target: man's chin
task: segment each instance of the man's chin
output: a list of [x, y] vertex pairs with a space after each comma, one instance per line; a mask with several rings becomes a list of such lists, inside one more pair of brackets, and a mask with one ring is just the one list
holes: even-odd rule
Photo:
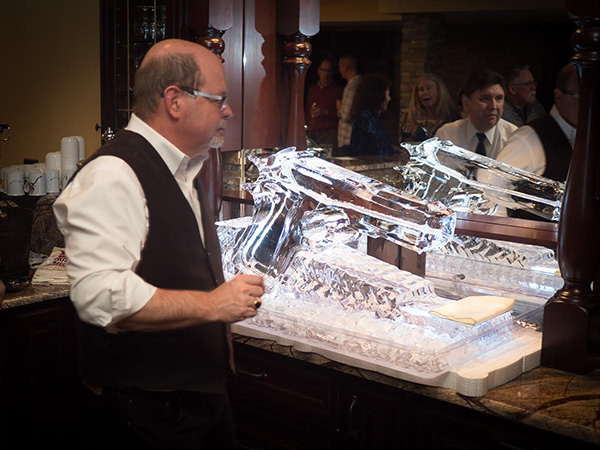
[[223, 147], [225, 139], [224, 132], [224, 130], [219, 130], [212, 138], [210, 141], [209, 146], [212, 148], [219, 148]]
[[494, 117], [489, 117], [487, 120], [487, 122], [490, 128], [494, 127], [498, 122], [499, 121], [499, 117], [497, 116], [492, 116]]

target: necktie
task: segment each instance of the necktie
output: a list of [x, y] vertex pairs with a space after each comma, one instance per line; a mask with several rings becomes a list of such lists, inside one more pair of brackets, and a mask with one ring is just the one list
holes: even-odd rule
[[476, 153], [482, 155], [482, 156], [486, 156], [485, 146], [484, 144], [486, 137], [484, 133], [476, 133], [476, 136], [478, 140], [478, 143], [476, 147]]

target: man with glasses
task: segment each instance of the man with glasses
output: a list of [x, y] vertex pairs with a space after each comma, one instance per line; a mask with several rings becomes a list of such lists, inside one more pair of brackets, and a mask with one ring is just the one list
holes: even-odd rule
[[499, 154], [497, 160], [557, 181], [566, 181], [576, 134], [579, 92], [579, 81], [577, 72], [573, 64], [569, 63], [560, 70], [556, 78], [554, 92], [554, 104], [549, 115], [539, 118], [516, 130], [510, 137], [505, 146]]
[[316, 144], [323, 145], [327, 145], [336, 148], [337, 144], [338, 112], [336, 102], [342, 99], [343, 88], [334, 81], [334, 65], [330, 59], [324, 59], [319, 65], [317, 69], [318, 81], [310, 86], [307, 93], [306, 108], [306, 120], [308, 137], [312, 139]]
[[54, 211], [65, 240], [72, 300], [79, 315], [80, 372], [84, 385], [80, 406], [80, 448], [121, 448], [235, 449], [233, 426], [225, 385], [233, 367], [229, 324], [255, 315], [263, 292], [263, 278], [252, 275], [241, 275], [224, 283], [219, 245], [212, 212], [197, 178], [210, 146], [222, 146], [226, 122], [231, 116], [223, 67], [216, 56], [196, 43], [167, 39], [150, 48], [135, 76], [134, 111], [127, 128], [89, 158], [54, 204]]
[[528, 66], [518, 66], [509, 70], [506, 76], [507, 86], [507, 93], [502, 118], [514, 124], [519, 127], [529, 122], [547, 114], [540, 102], [536, 98], [536, 92], [537, 84]]

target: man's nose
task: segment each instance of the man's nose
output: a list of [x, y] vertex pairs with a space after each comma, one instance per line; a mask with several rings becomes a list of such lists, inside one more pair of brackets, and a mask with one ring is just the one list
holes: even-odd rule
[[227, 103], [222, 111], [222, 114], [223, 118], [228, 119], [229, 119], [234, 116], [233, 111], [229, 103]]

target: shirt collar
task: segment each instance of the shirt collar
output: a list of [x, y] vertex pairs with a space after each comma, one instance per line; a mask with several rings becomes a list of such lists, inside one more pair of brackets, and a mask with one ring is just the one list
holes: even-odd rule
[[554, 118], [560, 128], [563, 132], [567, 138], [572, 148], [574, 148], [575, 139], [576, 135], [576, 128], [569, 124], [560, 114], [555, 103], [551, 109], [549, 114]]
[[202, 154], [192, 159], [187, 156], [169, 141], [136, 115], [132, 113], [129, 123], [125, 129], [139, 134], [147, 140], [154, 148], [161, 157], [173, 175], [177, 177], [183, 177], [184, 180], [191, 180], [195, 177], [202, 167], [203, 163], [209, 155]]
[[492, 143], [495, 135], [496, 126], [493, 127], [485, 132], [480, 131], [475, 128], [469, 119], [467, 119], [467, 133], [468, 143], [473, 140], [477, 141], [476, 133], [484, 133], [487, 139], [490, 144]]

